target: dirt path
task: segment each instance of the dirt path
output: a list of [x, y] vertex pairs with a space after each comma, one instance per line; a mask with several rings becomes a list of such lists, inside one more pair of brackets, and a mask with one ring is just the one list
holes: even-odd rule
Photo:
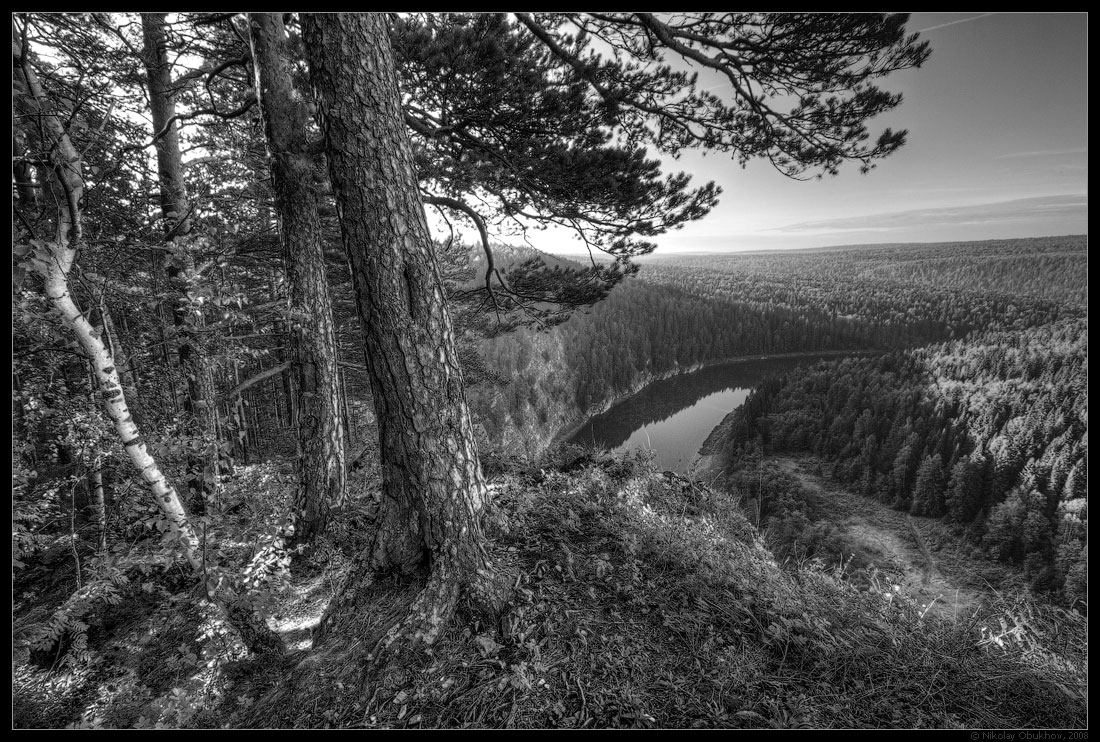
[[738, 415], [738, 410], [736, 409], [725, 416], [704, 441], [689, 467], [689, 476], [711, 485], [722, 476], [723, 470], [728, 462], [727, 445], [731, 435], [731, 429]]
[[[891, 578], [891, 585], [923, 606], [931, 605], [930, 611], [948, 619], [969, 617], [988, 593], [977, 585], [973, 573], [981, 568], [981, 560], [977, 563], [962, 542], [950, 543], [944, 550], [944, 542], [958, 542], [940, 523], [927, 519], [917, 519], [868, 498], [852, 493], [814, 473], [818, 461], [810, 457], [777, 457], [771, 459], [785, 472], [795, 477], [811, 495], [817, 498], [830, 512], [830, 519], [845, 529], [850, 538], [863, 544], [876, 558], [876, 566]], [[928, 542], [932, 538], [938, 553], [934, 553]]]

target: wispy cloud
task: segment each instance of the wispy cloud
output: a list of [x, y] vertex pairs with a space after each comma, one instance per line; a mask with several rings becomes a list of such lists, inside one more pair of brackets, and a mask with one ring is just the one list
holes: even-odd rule
[[957, 20], [956, 20], [919, 30], [919, 33], [925, 33], [929, 31], [940, 29], [951, 26], [976, 20], [992, 16], [997, 14], [992, 12]]
[[998, 156], [992, 159], [998, 160], [1022, 158], [1035, 157], [1045, 157], [1088, 153], [1088, 147], [1083, 147], [1079, 148], [1059, 149], [1038, 150], [1018, 152]]
[[849, 217], [797, 223], [769, 230], [789, 234], [808, 234], [825, 235], [843, 232], [884, 232], [908, 230], [914, 228], [970, 226], [999, 224], [1003, 225], [1057, 221], [1087, 217], [1088, 194], [1049, 196], [957, 207], [939, 207], [882, 213], [860, 217]]

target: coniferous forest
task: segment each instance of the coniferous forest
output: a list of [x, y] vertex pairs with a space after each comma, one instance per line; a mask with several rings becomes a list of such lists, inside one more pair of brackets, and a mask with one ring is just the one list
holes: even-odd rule
[[735, 444], [765, 450], [810, 451], [828, 461], [833, 476], [863, 494], [917, 516], [940, 518], [965, 527], [967, 536], [995, 558], [1022, 567], [1033, 591], [1070, 604], [1087, 601], [1087, 329], [1084, 321], [1074, 319], [1016, 331], [992, 330], [911, 351], [896, 351], [876, 359], [853, 359], [804, 370], [763, 384], [746, 403], [734, 431]]
[[[718, 210], [722, 188], [668, 164], [697, 149], [739, 165], [764, 161], [788, 179], [869, 171], [906, 144], [908, 133], [872, 121], [902, 104], [889, 85], [898, 73], [917, 74], [933, 50], [902, 13], [13, 13], [12, 485], [13, 728], [1087, 728], [1087, 235], [740, 252], [654, 253], [661, 238]], [[659, 470], [652, 453], [569, 444], [578, 428], [658, 380], [782, 358], [793, 369], [765, 378], [710, 434], [686, 474]], [[530, 237], [547, 228], [569, 231], [588, 255], [561, 257], [532, 247]], [[698, 78], [697, 66], [731, 83], [721, 94]], [[705, 390], [683, 395], [684, 409], [711, 398]]]

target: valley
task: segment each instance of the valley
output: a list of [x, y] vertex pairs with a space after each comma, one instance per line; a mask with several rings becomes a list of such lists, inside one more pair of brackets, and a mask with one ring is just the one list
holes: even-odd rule
[[705, 364], [703, 368], [689, 368], [666, 379], [655, 380], [633, 394], [617, 400], [606, 410], [559, 434], [556, 440], [584, 448], [595, 448], [622, 452], [641, 449], [654, 451], [657, 467], [685, 474], [710, 430], [728, 411], [740, 405], [756, 383], [769, 376], [829, 357], [850, 355], [843, 351], [804, 354], [783, 354], [726, 360]]
[[[815, 473], [820, 470], [821, 462], [813, 457], [777, 457], [770, 460], [777, 464], [780, 470], [793, 476], [810, 495], [813, 504], [838, 526], [854, 547], [867, 553], [871, 569], [882, 572], [877, 583], [887, 591], [898, 588], [898, 594], [914, 601], [920, 608], [950, 621], [971, 621], [983, 600], [991, 598], [995, 589], [1006, 589], [1007, 570], [984, 558], [942, 524], [930, 519], [915, 518], [853, 493]], [[985, 581], [992, 577], [994, 585]]]
[[12, 17], [12, 729], [935, 729], [1088, 730], [1088, 458], [1087, 13], [485, 12], [176, 12], [13, 12]]

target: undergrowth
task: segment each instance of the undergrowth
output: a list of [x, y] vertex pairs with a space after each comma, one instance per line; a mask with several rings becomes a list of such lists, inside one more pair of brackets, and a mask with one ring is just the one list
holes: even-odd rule
[[[133, 662], [113, 679], [114, 697], [103, 682], [57, 711], [99, 726], [177, 726], [433, 728], [447, 727], [578, 728], [628, 727], [735, 728], [920, 727], [924, 728], [1083, 727], [1086, 723], [1087, 652], [1085, 619], [1077, 614], [1037, 605], [1019, 597], [994, 594], [982, 611], [970, 618], [939, 619], [874, 575], [857, 586], [839, 570], [810, 558], [797, 569], [781, 568], [730, 495], [654, 469], [645, 457], [589, 455], [568, 470], [502, 465], [492, 482], [493, 498], [487, 526], [495, 557], [516, 573], [511, 607], [496, 622], [463, 607], [435, 645], [409, 658], [383, 688], [338, 681], [310, 688], [274, 713], [256, 714], [257, 700], [309, 653], [308, 639], [289, 663], [256, 666], [202, 654], [211, 643], [196, 642], [197, 616], [188, 624], [189, 638], [176, 644], [178, 674], [150, 682], [152, 669]], [[321, 604], [352, 553], [325, 539], [313, 555], [313, 566], [291, 579], [293, 589]], [[361, 541], [371, 519], [366, 509], [345, 512], [333, 536]], [[280, 610], [291, 614], [296, 608], [285, 600]]]

